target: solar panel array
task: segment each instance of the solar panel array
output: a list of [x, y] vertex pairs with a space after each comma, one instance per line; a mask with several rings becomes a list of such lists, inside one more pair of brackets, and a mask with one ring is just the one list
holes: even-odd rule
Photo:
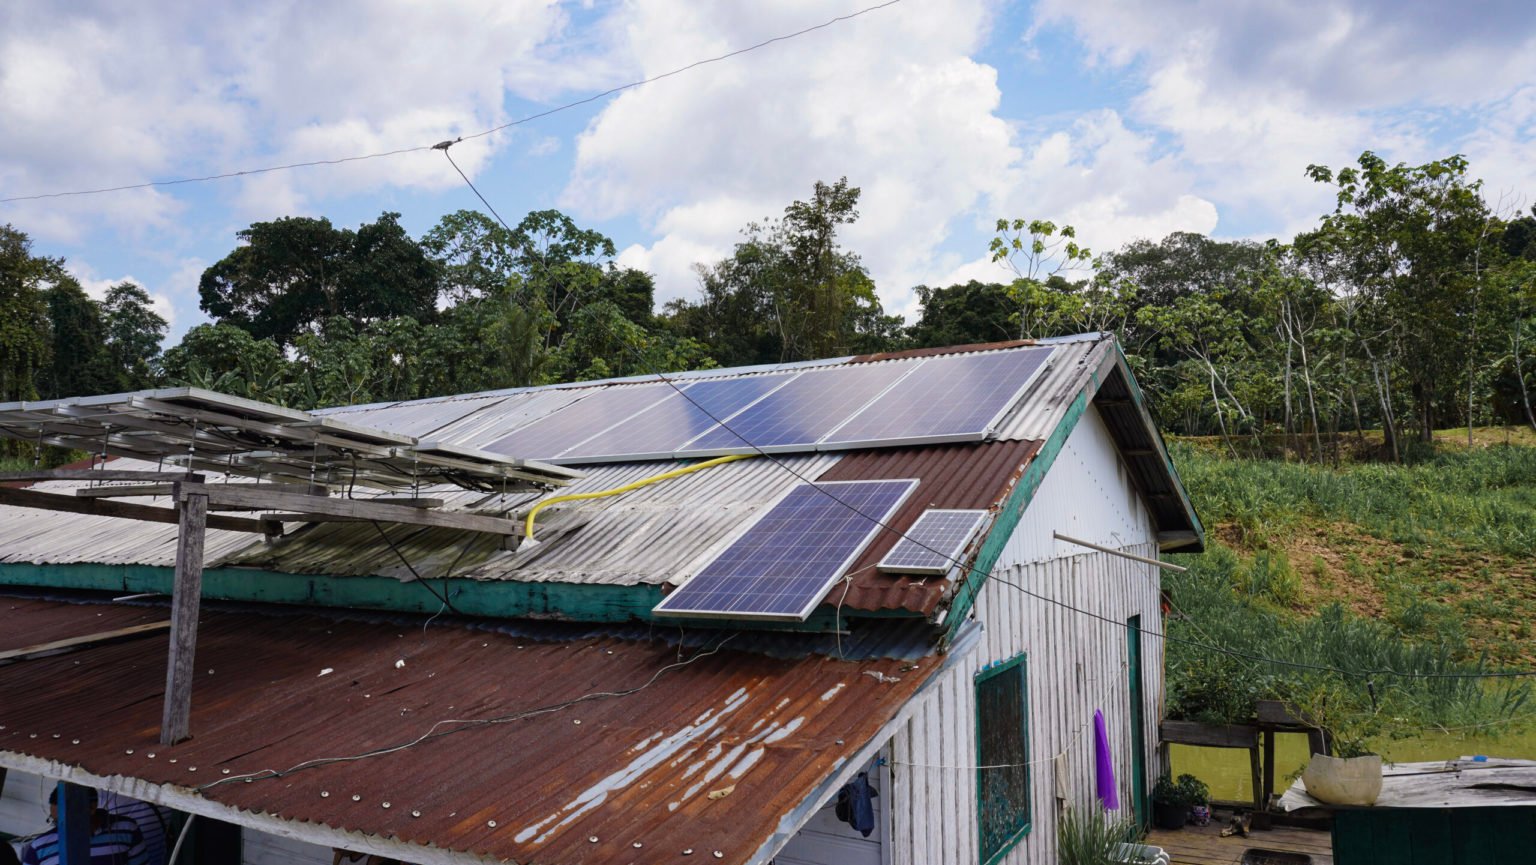
[[986, 510], [958, 510], [930, 509], [923, 512], [913, 525], [877, 565], [878, 569], [886, 572], [942, 576], [949, 572], [979, 529], [987, 514]]
[[739, 618], [803, 621], [868, 544], [875, 533], [912, 491], [917, 480], [892, 480], [831, 482], [797, 485], [716, 558], [654, 608], [656, 615]]
[[849, 449], [853, 447], [983, 440], [1039, 375], [1053, 352], [1048, 346], [744, 374], [726, 378], [639, 382], [501, 393], [336, 410], [330, 417], [387, 421], [425, 439], [478, 448], [490, 453], [575, 465], [743, 453]]

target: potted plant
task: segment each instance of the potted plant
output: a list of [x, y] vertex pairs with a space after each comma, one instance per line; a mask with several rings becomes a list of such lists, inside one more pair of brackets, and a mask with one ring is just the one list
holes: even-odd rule
[[1185, 800], [1186, 793], [1170, 776], [1164, 775], [1157, 780], [1152, 792], [1152, 822], [1160, 829], [1179, 829], [1185, 825], [1189, 816], [1190, 804]]
[[1176, 784], [1190, 808], [1190, 816], [1198, 825], [1208, 825], [1210, 821], [1210, 792], [1207, 784], [1190, 774], [1183, 774], [1178, 777]]

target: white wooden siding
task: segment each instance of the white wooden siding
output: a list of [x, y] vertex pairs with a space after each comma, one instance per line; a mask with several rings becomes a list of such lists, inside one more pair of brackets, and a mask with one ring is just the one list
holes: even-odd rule
[[891, 822], [891, 799], [888, 767], [879, 764], [881, 758], [877, 758], [862, 770], [868, 773], [869, 781], [878, 794], [872, 799], [875, 827], [867, 839], [848, 824], [837, 819], [835, 812], [835, 794], [773, 858], [775, 865], [889, 865], [887, 836]]
[[[1027, 653], [1032, 826], [1028, 835], [1001, 861], [1014, 865], [1056, 862], [1055, 819], [1064, 803], [1087, 808], [1094, 802], [1093, 712], [1103, 709], [1124, 813], [1132, 807], [1131, 780], [1127, 619], [1140, 614], [1143, 631], [1161, 632], [1157, 568], [1055, 541], [1052, 530], [1145, 556], [1158, 556], [1149, 515], [1130, 487], [1110, 437], [1094, 411], [1084, 415], [1046, 476], [975, 605], [974, 612], [985, 628], [983, 647], [939, 682], [935, 695], [892, 740], [892, 862], [896, 865], [978, 864], [974, 676], [984, 665]], [[1148, 781], [1156, 777], [1157, 722], [1162, 708], [1162, 648], [1158, 639], [1142, 634], [1143, 709]], [[1103, 621], [1027, 595], [1004, 582], [1109, 620]]]
[[331, 848], [260, 832], [247, 828], [242, 828], [242, 865], [329, 865], [333, 860], [333, 852]]

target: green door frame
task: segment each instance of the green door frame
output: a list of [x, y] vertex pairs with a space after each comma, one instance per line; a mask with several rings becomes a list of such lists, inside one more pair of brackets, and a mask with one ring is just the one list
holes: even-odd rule
[[1137, 615], [1129, 618], [1127, 622], [1127, 639], [1129, 687], [1132, 796], [1131, 801], [1134, 816], [1139, 825], [1149, 824], [1150, 810], [1147, 780], [1147, 750], [1145, 737], [1143, 676], [1142, 672], [1141, 617]]

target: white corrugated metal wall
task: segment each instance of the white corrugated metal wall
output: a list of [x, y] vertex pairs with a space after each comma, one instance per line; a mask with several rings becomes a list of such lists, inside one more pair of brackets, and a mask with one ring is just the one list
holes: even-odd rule
[[[985, 665], [1027, 652], [1032, 825], [1029, 835], [1001, 861], [1037, 865], [1056, 862], [1055, 823], [1062, 802], [1087, 808], [1094, 798], [1093, 712], [1104, 710], [1124, 814], [1130, 812], [1131, 780], [1127, 619], [1140, 614], [1144, 630], [1161, 631], [1157, 568], [1053, 540], [1052, 530], [1152, 558], [1158, 551], [1148, 514], [1129, 484], [1108, 432], [1094, 410], [1083, 416], [1038, 490], [974, 607], [986, 630], [982, 647], [934, 687], [934, 694], [892, 741], [892, 862], [896, 865], [977, 864], [976, 756], [973, 676]], [[1143, 713], [1148, 779], [1156, 778], [1157, 727], [1162, 707], [1162, 647], [1156, 638], [1142, 635]], [[1108, 619], [1107, 623], [1027, 595], [1004, 582]]]

